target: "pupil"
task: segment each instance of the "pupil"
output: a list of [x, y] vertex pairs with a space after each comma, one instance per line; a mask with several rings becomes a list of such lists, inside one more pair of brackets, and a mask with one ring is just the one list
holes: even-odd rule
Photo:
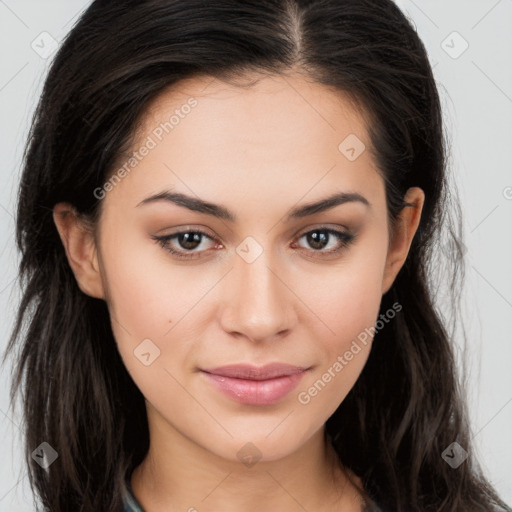
[[321, 249], [326, 245], [328, 239], [328, 235], [326, 231], [312, 231], [308, 236], [308, 242], [312, 248]]
[[201, 235], [202, 234], [193, 232], [194, 233], [185, 233], [179, 236], [179, 242], [182, 247], [186, 249], [195, 249], [200, 242]]

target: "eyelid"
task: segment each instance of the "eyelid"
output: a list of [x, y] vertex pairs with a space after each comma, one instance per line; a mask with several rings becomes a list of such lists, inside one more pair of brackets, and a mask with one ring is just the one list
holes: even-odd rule
[[323, 223], [317, 223], [319, 224], [314, 224], [303, 229], [298, 231], [293, 237], [298, 238], [312, 231], [319, 230], [327, 230], [327, 231], [331, 230], [340, 232], [340, 231], [348, 235], [351, 234], [351, 230], [348, 226], [336, 224]]
[[172, 249], [170, 245], [170, 240], [182, 234], [189, 233], [197, 233], [208, 238], [222, 247], [222, 243], [220, 243], [216, 236], [210, 234], [209, 231], [203, 228], [196, 228], [189, 226], [182, 226], [174, 231], [164, 235], [152, 235], [151, 238], [155, 241], [165, 250], [174, 256], [179, 260], [190, 260], [199, 259], [202, 257], [202, 253], [207, 252], [207, 250], [199, 251], [187, 251]]
[[185, 224], [185, 225], [174, 228], [171, 232], [164, 234], [165, 237], [183, 233], [192, 232], [199, 232], [203, 233], [212, 239], [216, 239], [217, 237], [211, 229], [198, 225], [189, 225]]
[[308, 229], [296, 237], [297, 242], [292, 242], [295, 246], [300, 239], [311, 232], [320, 231], [326, 232], [338, 240], [338, 247], [327, 250], [317, 250], [301, 248], [303, 251], [314, 254], [314, 258], [322, 258], [335, 257], [356, 241], [357, 235], [348, 230], [344, 230], [327, 226], [321, 226]]
[[[323, 231], [336, 238], [340, 246], [334, 249], [324, 250], [317, 250], [298, 247], [303, 251], [316, 254], [315, 258], [319, 259], [331, 256], [336, 256], [343, 251], [356, 240], [357, 235], [344, 226], [339, 226], [333, 227], [326, 224], [322, 224], [314, 226], [310, 226], [293, 237], [295, 247], [299, 239], [311, 232], [318, 231]], [[194, 251], [178, 250], [171, 248], [170, 241], [180, 235], [188, 233], [194, 233], [199, 234], [217, 243], [217, 248], [221, 248], [224, 246], [215, 235], [211, 235], [207, 229], [203, 228], [195, 228], [191, 226], [183, 226], [168, 234], [160, 236], [155, 235], [150, 237], [157, 242], [168, 252], [182, 260], [190, 260], [202, 258], [202, 254], [210, 250]]]

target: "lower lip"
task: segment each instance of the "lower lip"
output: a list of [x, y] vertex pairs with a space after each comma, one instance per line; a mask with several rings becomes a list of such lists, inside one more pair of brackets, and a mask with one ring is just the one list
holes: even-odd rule
[[291, 375], [264, 380], [250, 380], [226, 377], [205, 372], [202, 372], [209, 380], [216, 387], [237, 402], [249, 405], [268, 405], [277, 402], [291, 392], [298, 384], [305, 372], [305, 371]]

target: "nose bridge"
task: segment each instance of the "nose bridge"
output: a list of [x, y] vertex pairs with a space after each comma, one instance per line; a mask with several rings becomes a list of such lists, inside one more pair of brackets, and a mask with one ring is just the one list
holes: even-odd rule
[[228, 332], [237, 332], [246, 336], [254, 341], [267, 339], [282, 332], [290, 327], [293, 313], [292, 295], [281, 280], [278, 271], [279, 266], [273, 258], [270, 249], [264, 249], [262, 245], [253, 238], [247, 237], [236, 249], [237, 254], [234, 259], [234, 267], [226, 283], [228, 296], [222, 316], [223, 327]]

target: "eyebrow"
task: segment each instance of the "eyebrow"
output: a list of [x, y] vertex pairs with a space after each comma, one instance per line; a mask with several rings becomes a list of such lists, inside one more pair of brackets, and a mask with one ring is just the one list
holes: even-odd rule
[[[139, 203], [137, 207], [155, 202], [166, 201], [191, 210], [233, 222], [237, 221], [236, 215], [223, 206], [202, 200], [196, 197], [189, 196], [182, 193], [169, 191], [166, 190], [146, 198]], [[346, 203], [357, 202], [361, 203], [371, 209], [371, 203], [363, 196], [356, 192], [341, 192], [332, 195], [315, 202], [308, 203], [294, 208], [290, 211], [286, 217], [286, 221], [301, 218], [325, 211]]]

